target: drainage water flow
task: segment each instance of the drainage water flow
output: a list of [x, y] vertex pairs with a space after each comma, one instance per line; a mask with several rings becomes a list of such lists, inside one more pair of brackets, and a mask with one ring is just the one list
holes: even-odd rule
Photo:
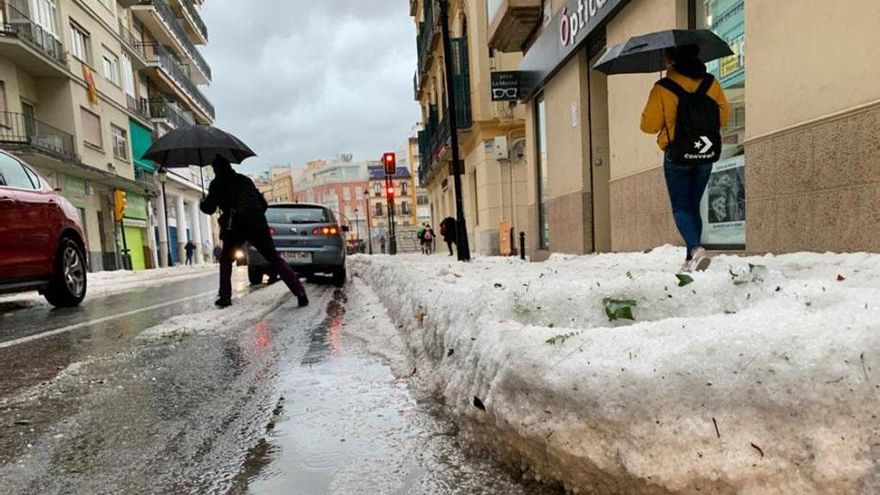
[[407, 380], [395, 378], [390, 368], [377, 358], [366, 353], [356, 339], [345, 338], [345, 295], [338, 290], [328, 306], [326, 321], [311, 332], [292, 354], [301, 355], [282, 366], [281, 397], [266, 438], [252, 449], [239, 484], [230, 492], [260, 495], [289, 494], [307, 495], [342, 494], [387, 494], [402, 495], [469, 494], [503, 495], [559, 493], [539, 486], [525, 484], [488, 458], [465, 454], [467, 447], [460, 443], [454, 422], [444, 417], [441, 406], [429, 400], [417, 399]]

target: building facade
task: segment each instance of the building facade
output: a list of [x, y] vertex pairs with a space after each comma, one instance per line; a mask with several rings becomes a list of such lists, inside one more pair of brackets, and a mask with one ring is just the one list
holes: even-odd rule
[[294, 185], [293, 172], [290, 166], [285, 167], [274, 167], [271, 169], [272, 191], [271, 200], [275, 203], [292, 202], [294, 199]]
[[295, 202], [321, 204], [335, 212], [340, 222], [352, 226], [348, 236], [353, 240], [359, 236], [365, 238], [366, 225], [365, 218], [366, 193], [369, 182], [367, 163], [354, 160], [351, 154], [344, 154], [330, 161], [316, 160], [311, 162], [294, 177], [294, 194]]
[[[489, 9], [495, 9], [498, 2], [482, 0], [449, 0], [449, 23], [456, 111], [461, 158], [463, 162], [463, 200], [471, 249], [482, 254], [499, 254], [502, 245], [500, 232], [505, 228], [505, 236], [510, 236], [520, 223], [524, 227], [527, 217], [526, 166], [520, 151], [524, 147], [525, 129], [524, 112], [508, 102], [492, 102], [491, 71], [515, 70], [522, 57], [521, 53], [506, 53], [487, 49], [490, 39]], [[456, 212], [449, 142], [450, 132], [446, 107], [447, 96], [443, 48], [437, 3], [432, 0], [413, 0], [410, 5], [417, 31], [418, 63], [414, 80], [415, 97], [422, 109], [421, 130], [419, 134], [420, 161], [419, 180], [428, 193], [433, 225]]]
[[880, 164], [876, 133], [880, 126], [880, 68], [863, 62], [872, 58], [872, 48], [880, 38], [880, 4], [870, 0], [856, 0], [830, 5], [820, 0], [769, 2], [758, 0], [556, 0], [531, 2], [531, 17], [501, 1], [490, 23], [495, 26], [527, 24], [528, 29], [508, 29], [508, 40], [493, 47], [525, 54], [517, 70], [524, 86], [523, 106], [526, 110], [528, 246], [539, 260], [553, 252], [572, 253], [643, 250], [666, 243], [681, 244], [673, 221], [662, 170], [662, 154], [652, 137], [639, 131], [640, 114], [658, 74], [606, 76], [591, 69], [606, 49], [636, 35], [672, 28], [708, 28], [727, 41], [735, 55], [708, 64], [708, 69], [719, 80], [731, 104], [731, 121], [723, 131], [724, 149], [703, 199], [704, 243], [711, 248], [753, 252], [880, 250], [880, 230], [876, 229], [880, 190], [876, 177]]
[[[35, 167], [80, 210], [87, 237], [92, 270], [117, 269], [126, 265], [123, 254], [129, 253], [133, 269], [156, 267], [161, 259], [158, 238], [166, 229], [157, 229], [156, 203], [161, 191], [152, 163], [139, 159], [157, 135], [167, 128], [194, 121], [209, 123], [213, 120], [213, 109], [196, 85], [210, 82], [210, 70], [193, 43], [206, 43], [207, 35], [194, 2], [187, 0], [148, 0], [139, 2], [107, 0], [6, 0], [0, 6], [0, 144]], [[122, 226], [113, 219], [113, 192], [119, 190], [127, 192], [128, 209]], [[181, 115], [172, 115], [169, 109], [177, 109]], [[199, 198], [198, 190], [187, 197]]]

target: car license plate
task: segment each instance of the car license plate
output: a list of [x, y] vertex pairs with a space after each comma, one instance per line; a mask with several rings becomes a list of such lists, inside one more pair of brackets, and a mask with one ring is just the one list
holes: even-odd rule
[[312, 262], [312, 253], [308, 252], [285, 252], [281, 254], [285, 260], [292, 263], [299, 264], [308, 264]]

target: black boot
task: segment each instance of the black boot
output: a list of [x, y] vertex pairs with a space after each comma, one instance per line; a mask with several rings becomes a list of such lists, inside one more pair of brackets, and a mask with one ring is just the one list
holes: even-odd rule
[[221, 297], [215, 301], [215, 306], [222, 309], [222, 308], [226, 308], [232, 305], [231, 298], [227, 298]]
[[301, 307], [305, 307], [309, 305], [309, 300], [306, 293], [297, 296], [298, 306]]

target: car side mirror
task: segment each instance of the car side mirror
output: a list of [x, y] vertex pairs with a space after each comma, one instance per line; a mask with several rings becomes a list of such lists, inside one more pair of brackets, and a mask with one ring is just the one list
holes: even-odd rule
[[346, 225], [342, 225], [341, 228], [342, 232], [350, 232], [350, 226]]

